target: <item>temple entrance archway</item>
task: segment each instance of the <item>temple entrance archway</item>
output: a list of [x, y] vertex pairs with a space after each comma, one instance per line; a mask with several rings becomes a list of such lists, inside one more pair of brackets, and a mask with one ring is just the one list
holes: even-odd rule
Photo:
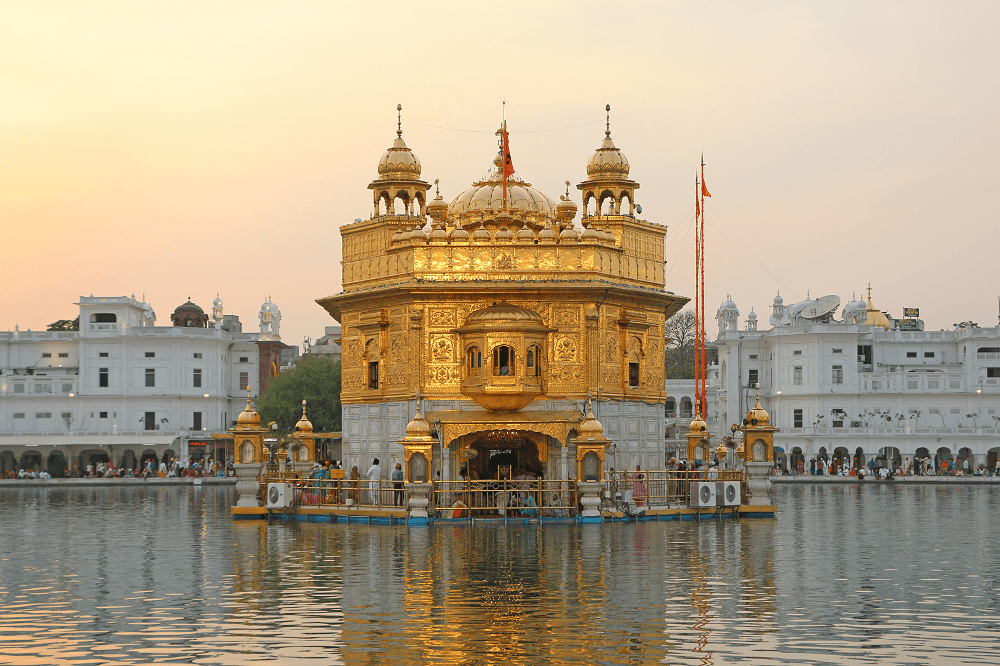
[[538, 477], [548, 476], [546, 471], [548, 456], [548, 439], [544, 434], [518, 429], [503, 429], [472, 433], [459, 438], [459, 447], [460, 465], [467, 469], [471, 478], [487, 479], [510, 478], [526, 472]]

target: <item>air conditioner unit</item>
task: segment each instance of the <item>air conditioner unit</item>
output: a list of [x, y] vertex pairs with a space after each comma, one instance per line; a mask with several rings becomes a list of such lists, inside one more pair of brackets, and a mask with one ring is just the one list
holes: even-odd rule
[[718, 506], [728, 507], [733, 506], [739, 506], [741, 503], [741, 482], [737, 481], [718, 481], [716, 491]]
[[851, 421], [851, 427], [854, 428], [858, 428], [862, 427], [862, 422], [860, 421]]
[[857, 357], [857, 361], [859, 362], [863, 362], [865, 357], [862, 355], [858, 355]]
[[716, 488], [717, 482], [691, 482], [689, 486], [689, 507], [713, 507], [717, 506], [716, 493]]
[[285, 508], [291, 506], [293, 497], [292, 484], [286, 483], [269, 483], [267, 488], [266, 507], [270, 509], [275, 508]]

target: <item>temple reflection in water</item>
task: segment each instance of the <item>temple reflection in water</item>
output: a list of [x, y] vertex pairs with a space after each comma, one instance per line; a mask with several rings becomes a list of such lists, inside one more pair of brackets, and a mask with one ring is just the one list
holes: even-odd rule
[[[606, 446], [613, 445], [619, 468], [664, 469], [664, 322], [688, 301], [664, 289], [665, 226], [642, 219], [634, 198], [640, 184], [630, 179], [630, 163], [612, 140], [609, 119], [604, 138], [586, 166], [586, 179], [577, 184], [582, 208], [570, 198], [569, 185], [557, 202], [514, 173], [503, 127], [501, 149], [487, 175], [448, 201], [422, 177], [422, 165], [397, 128], [395, 141], [378, 163], [371, 217], [341, 227], [343, 254], [343, 293], [317, 300], [342, 326], [344, 469], [357, 465], [363, 472], [375, 457], [390, 469], [403, 462], [408, 481], [455, 480], [464, 467], [473, 478], [496, 478], [499, 467], [523, 468], [547, 479], [604, 478]], [[607, 442], [583, 451], [576, 442], [589, 396]], [[409, 449], [402, 441], [420, 406], [429, 427]]]
[[[245, 621], [266, 616], [285, 640], [316, 641], [326, 656], [336, 652], [348, 663], [373, 660], [382, 663], [465, 663], [473, 655], [487, 663], [510, 663], [512, 659], [579, 664], [584, 653], [600, 661], [667, 659], [671, 662], [713, 663], [713, 650], [766, 649], [777, 629], [772, 521], [704, 525], [650, 523], [612, 530], [589, 527], [474, 528], [442, 527], [426, 530], [378, 527], [361, 529], [344, 525], [235, 523], [237, 538], [235, 591]], [[729, 620], [743, 618], [738, 631]], [[667, 556], [672, 566], [662, 568]]]

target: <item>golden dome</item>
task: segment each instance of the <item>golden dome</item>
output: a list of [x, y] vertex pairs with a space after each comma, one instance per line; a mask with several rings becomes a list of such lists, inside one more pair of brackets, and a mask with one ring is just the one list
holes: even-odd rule
[[577, 428], [578, 437], [588, 439], [603, 439], [603, 426], [594, 416], [590, 405], [588, 403], [588, 411], [586, 417]]
[[307, 419], [306, 415], [306, 411], [305, 400], [303, 400], [303, 411], [300, 420], [296, 423], [295, 430], [301, 432], [313, 432], [313, 426], [311, 422]]
[[728, 454], [728, 450], [724, 444], [720, 442], [719, 446], [716, 449], [716, 455], [720, 458], [724, 458]]
[[534, 234], [525, 221], [521, 229], [517, 232], [516, 236], [517, 242], [530, 243], [534, 240]]
[[766, 426], [770, 424], [768, 412], [761, 407], [759, 400], [759, 392], [758, 394], [755, 407], [747, 413], [746, 420], [749, 426]]
[[[502, 155], [498, 154], [494, 164], [498, 166], [491, 171], [484, 180], [476, 182], [468, 189], [453, 198], [449, 206], [450, 215], [462, 220], [488, 218], [504, 213], [502, 165]], [[507, 190], [507, 212], [535, 224], [540, 224], [542, 220], [554, 217], [556, 210], [556, 203], [546, 195], [514, 175], [508, 179]]]
[[606, 136], [601, 146], [590, 159], [587, 166], [587, 175], [592, 179], [627, 179], [629, 174], [629, 164], [627, 158], [614, 144], [610, 136], [610, 131], [606, 131]]
[[705, 421], [700, 418], [697, 414], [694, 419], [690, 422], [689, 431], [692, 433], [703, 433], [707, 431], [707, 426]]
[[[406, 145], [402, 138], [401, 119], [398, 125], [397, 136], [392, 147], [383, 155], [378, 164], [378, 180], [418, 180], [421, 173], [420, 161], [416, 156]], [[401, 105], [397, 105], [397, 111], [401, 111]]]
[[866, 308], [866, 317], [865, 324], [870, 325], [880, 326], [887, 331], [891, 327], [889, 320], [885, 314], [874, 307], [871, 302], [870, 292], [869, 294]]
[[450, 237], [452, 241], [467, 242], [469, 239], [469, 233], [460, 226], [458, 226], [451, 232]]
[[418, 406], [415, 416], [406, 426], [406, 436], [412, 438], [429, 438], [431, 435], [431, 429], [429, 425], [422, 415]]
[[629, 174], [629, 163], [625, 156], [614, 144], [611, 138], [610, 125], [610, 105], [606, 105], [607, 118], [605, 138], [601, 146], [590, 159], [587, 166], [588, 177], [593, 180], [610, 180], [627, 179]]
[[434, 199], [426, 205], [426, 209], [429, 216], [436, 221], [441, 221], [447, 217], [449, 208], [448, 203], [443, 200], [437, 187], [439, 182], [436, 178], [435, 182], [436, 190], [436, 195]]
[[545, 326], [542, 319], [536, 312], [505, 302], [500, 302], [473, 312], [466, 318], [463, 328], [469, 328], [475, 326], [480, 326], [493, 328], [515, 326], [521, 328], [528, 326]]
[[561, 220], [571, 221], [575, 216], [578, 209], [576, 204], [569, 198], [569, 191], [570, 181], [565, 181], [566, 185], [566, 194], [560, 196], [560, 201], [557, 205], [557, 213]]
[[251, 406], [249, 397], [248, 396], [246, 408], [238, 417], [237, 424], [246, 429], [259, 429], [261, 421], [259, 415]]

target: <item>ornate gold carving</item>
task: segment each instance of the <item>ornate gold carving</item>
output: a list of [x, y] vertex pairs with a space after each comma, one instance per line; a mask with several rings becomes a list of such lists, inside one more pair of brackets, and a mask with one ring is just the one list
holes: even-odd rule
[[501, 271], [512, 270], [514, 267], [514, 262], [512, 257], [508, 254], [504, 253], [499, 255], [493, 260], [492, 265], [493, 270], [497, 270]]
[[555, 324], [558, 326], [575, 326], [578, 322], [578, 316], [576, 312], [564, 310], [558, 310], [555, 315]]
[[430, 316], [430, 325], [434, 327], [451, 327], [455, 326], [455, 316], [453, 310], [444, 310], [436, 309], [431, 311]]
[[547, 422], [543, 423], [531, 422], [521, 422], [513, 420], [499, 420], [492, 422], [443, 422], [441, 426], [446, 443], [462, 436], [478, 432], [486, 432], [492, 430], [521, 430], [546, 435], [555, 439], [565, 446], [570, 432], [576, 427], [576, 423], [562, 422]]
[[571, 336], [565, 336], [557, 339], [555, 344], [554, 353], [557, 360], [561, 362], [571, 362], [576, 360], [577, 350], [577, 345], [575, 337]]
[[618, 339], [616, 335], [608, 335], [605, 344], [605, 359], [609, 362], [615, 362], [619, 360]]
[[442, 367], [430, 368], [428, 375], [431, 382], [441, 384], [449, 384], [458, 379], [459, 373], [456, 368]]
[[391, 358], [392, 362], [397, 363], [403, 362], [403, 347], [402, 336], [393, 336], [391, 344]]
[[453, 342], [448, 337], [434, 337], [431, 342], [431, 355], [433, 360], [437, 362], [446, 362], [454, 360]]
[[567, 383], [575, 383], [580, 381], [582, 377], [582, 373], [579, 366], [565, 366], [554, 368], [549, 375], [554, 382]]

